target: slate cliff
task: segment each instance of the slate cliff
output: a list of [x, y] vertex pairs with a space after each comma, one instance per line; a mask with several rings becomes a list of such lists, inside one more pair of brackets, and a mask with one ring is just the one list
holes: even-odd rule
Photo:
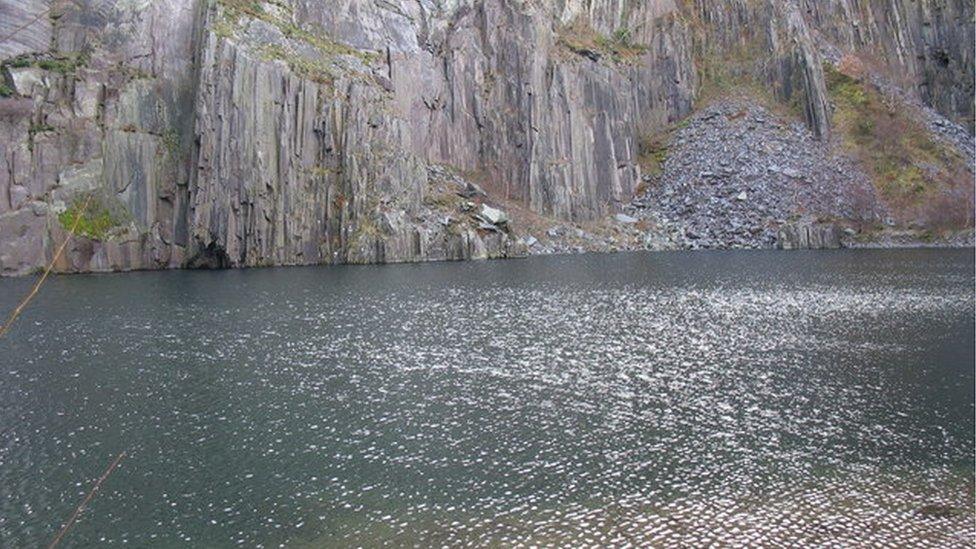
[[973, 3], [959, 0], [682, 0], [328, 0], [0, 0], [0, 61], [4, 78], [0, 101], [0, 272], [18, 275], [44, 266], [72, 226], [77, 228], [57, 269], [68, 272], [140, 269], [381, 262], [500, 257], [524, 252], [525, 241], [488, 206], [501, 206], [534, 223], [584, 223], [602, 219], [630, 203], [642, 184], [642, 139], [691, 114], [710, 78], [748, 78], [797, 111], [814, 138], [829, 139], [832, 127], [822, 48], [869, 53], [880, 69], [900, 76], [904, 88], [950, 118], [972, 127]]

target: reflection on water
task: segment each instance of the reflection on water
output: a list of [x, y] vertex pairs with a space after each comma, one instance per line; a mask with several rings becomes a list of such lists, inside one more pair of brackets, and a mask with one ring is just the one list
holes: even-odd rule
[[[788, 541], [943, 546], [973, 544], [973, 255], [971, 251], [801, 252], [794, 254], [731, 252], [568, 257], [494, 263], [157, 273], [57, 278], [0, 346], [5, 363], [0, 371], [0, 546], [30, 546], [48, 542], [110, 460], [124, 448], [130, 453], [68, 536], [77, 545], [114, 543], [205, 546], [490, 545], [533, 544], [694, 545], [735, 540], [750, 545]], [[0, 305], [10, 306], [30, 281], [1, 280]]]

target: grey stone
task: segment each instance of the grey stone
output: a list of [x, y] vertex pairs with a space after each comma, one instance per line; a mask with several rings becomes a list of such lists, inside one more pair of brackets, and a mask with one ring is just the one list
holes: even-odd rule
[[479, 217], [488, 223], [496, 226], [505, 224], [509, 222], [509, 217], [504, 211], [489, 206], [485, 204], [483, 204], [479, 213]]
[[40, 215], [29, 208], [25, 208], [6, 214], [0, 215], [0, 274], [7, 275], [22, 275], [43, 267], [46, 262], [46, 249], [44, 239], [44, 229], [46, 225], [46, 217], [41, 211]]
[[6, 68], [8, 78], [15, 92], [24, 96], [32, 96], [35, 92], [35, 90], [42, 91], [45, 86], [45, 71], [38, 68], [31, 67], [13, 68]]
[[479, 186], [472, 182], [467, 181], [462, 189], [457, 192], [458, 195], [464, 198], [486, 197], [487, 193]]
[[21, 208], [29, 202], [30, 198], [30, 193], [25, 187], [18, 185], [13, 185], [10, 189], [9, 194], [10, 204], [12, 209], [16, 210]]
[[836, 249], [842, 247], [840, 236], [841, 232], [836, 225], [827, 224], [805, 223], [788, 224], [780, 228], [777, 235], [777, 247], [786, 250], [817, 249]]

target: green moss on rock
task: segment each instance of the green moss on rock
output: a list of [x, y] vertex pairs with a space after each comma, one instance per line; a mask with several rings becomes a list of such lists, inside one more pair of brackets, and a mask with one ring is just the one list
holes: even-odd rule
[[71, 203], [65, 211], [59, 214], [58, 218], [63, 228], [76, 235], [82, 236], [95, 240], [106, 240], [114, 230], [123, 226], [126, 221], [124, 217], [110, 208], [95, 196], [91, 198], [80, 198]]
[[7, 68], [20, 68], [35, 67], [40, 69], [65, 75], [74, 74], [78, 69], [87, 65], [89, 61], [89, 55], [84, 52], [74, 53], [52, 52], [47, 54], [41, 55], [26, 54], [4, 61], [0, 67]]

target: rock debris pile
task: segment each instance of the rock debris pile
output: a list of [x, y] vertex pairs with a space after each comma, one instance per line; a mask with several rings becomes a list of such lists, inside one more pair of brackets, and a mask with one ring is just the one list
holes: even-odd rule
[[798, 122], [784, 122], [767, 110], [748, 100], [732, 99], [714, 104], [688, 120], [671, 142], [661, 176], [648, 178], [648, 188], [627, 207], [628, 214], [638, 217], [653, 216], [676, 228], [681, 248], [768, 248], [777, 245], [777, 235], [782, 227], [795, 223], [808, 224], [837, 219], [880, 218], [883, 209], [867, 177], [847, 158], [831, 154], [828, 146], [813, 139], [809, 131]]

